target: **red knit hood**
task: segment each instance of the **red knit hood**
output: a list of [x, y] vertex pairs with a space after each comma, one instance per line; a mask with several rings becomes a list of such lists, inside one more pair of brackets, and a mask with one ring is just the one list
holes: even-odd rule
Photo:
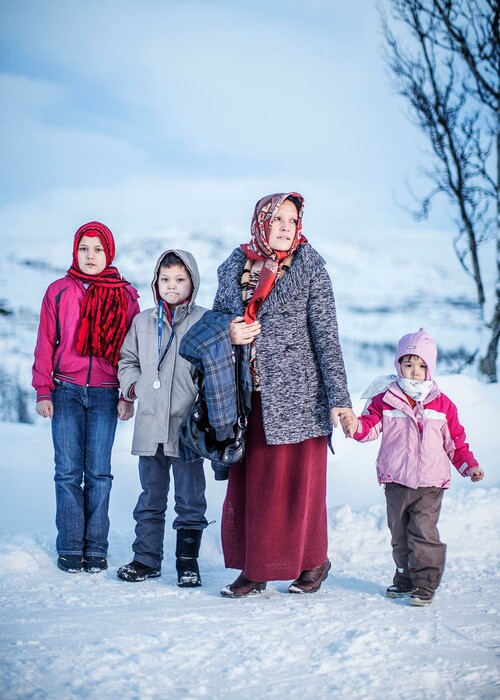
[[78, 259], [78, 249], [80, 241], [83, 236], [94, 237], [100, 237], [106, 256], [106, 267], [110, 266], [115, 256], [116, 251], [114, 238], [110, 229], [105, 225], [97, 221], [92, 221], [85, 224], [78, 229], [75, 234], [73, 248], [73, 267], [79, 270]]

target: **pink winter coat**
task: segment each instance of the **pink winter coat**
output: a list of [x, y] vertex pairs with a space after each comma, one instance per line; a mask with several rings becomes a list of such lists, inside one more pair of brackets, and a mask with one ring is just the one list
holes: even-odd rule
[[436, 382], [424, 402], [412, 408], [397, 382], [393, 382], [386, 391], [373, 397], [359, 420], [358, 430], [353, 437], [361, 443], [376, 439], [382, 432], [382, 441], [376, 464], [379, 483], [397, 483], [413, 488], [428, 486], [448, 488], [450, 483], [450, 460], [462, 476], [468, 476], [470, 468], [479, 465], [466, 442], [465, 430], [459, 421], [456, 406], [447, 396], [441, 393]]
[[[67, 275], [49, 285], [42, 302], [33, 370], [32, 384], [37, 394], [37, 402], [51, 399], [51, 392], [54, 388], [54, 378], [82, 386], [103, 387], [118, 387], [117, 369], [104, 358], [96, 356], [81, 356], [76, 349], [76, 341], [80, 323], [80, 305], [86, 291], [81, 281]], [[129, 285], [125, 288], [128, 300], [127, 315], [127, 328], [129, 328], [135, 315], [139, 313], [138, 294], [134, 287]]]

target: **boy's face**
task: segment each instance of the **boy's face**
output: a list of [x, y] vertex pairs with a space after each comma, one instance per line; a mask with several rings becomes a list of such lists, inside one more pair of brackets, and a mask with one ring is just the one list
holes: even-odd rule
[[106, 256], [105, 251], [99, 236], [90, 237], [88, 236], [82, 236], [79, 243], [77, 257], [80, 270], [84, 273], [90, 275], [99, 275], [106, 267]]
[[174, 309], [192, 296], [193, 288], [192, 281], [189, 273], [185, 267], [180, 265], [174, 265], [168, 268], [160, 267], [158, 278], [158, 289], [160, 297], [168, 304], [169, 308]]
[[427, 365], [419, 356], [404, 355], [400, 361], [401, 373], [404, 378], [411, 379], [417, 381], [424, 381], [426, 377]]
[[298, 212], [294, 203], [289, 200], [284, 200], [278, 209], [270, 224], [268, 239], [269, 245], [273, 250], [280, 251], [288, 251], [292, 245], [295, 237], [298, 221]]

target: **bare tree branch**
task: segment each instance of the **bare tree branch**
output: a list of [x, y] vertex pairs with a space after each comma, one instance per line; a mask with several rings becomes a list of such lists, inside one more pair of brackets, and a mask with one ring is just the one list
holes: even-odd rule
[[[386, 50], [385, 57], [390, 74], [398, 92], [406, 98], [411, 108], [411, 117], [426, 136], [431, 147], [433, 165], [424, 172], [434, 186], [427, 194], [416, 198], [420, 205], [412, 214], [419, 220], [428, 216], [435, 196], [444, 195], [451, 204], [457, 229], [453, 246], [462, 267], [474, 280], [478, 302], [483, 309], [486, 299], [478, 253], [478, 247], [496, 233], [499, 264], [498, 271], [497, 304], [491, 325], [492, 335], [486, 365], [481, 359], [480, 367], [491, 381], [496, 381], [496, 362], [500, 332], [500, 240], [499, 233], [500, 211], [499, 179], [500, 137], [499, 120], [500, 90], [500, 4], [494, 0], [385, 0], [386, 12], [382, 5], [380, 11]], [[497, 170], [493, 173], [493, 157], [497, 158]]]

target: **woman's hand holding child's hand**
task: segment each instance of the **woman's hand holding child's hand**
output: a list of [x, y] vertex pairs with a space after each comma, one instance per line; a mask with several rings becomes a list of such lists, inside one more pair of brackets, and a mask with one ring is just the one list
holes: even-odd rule
[[36, 403], [35, 409], [37, 414], [45, 418], [53, 418], [53, 404], [51, 400], [43, 400]]
[[476, 482], [481, 481], [484, 477], [484, 473], [482, 469], [478, 466], [474, 467], [472, 467], [470, 471], [470, 477], [472, 482]]
[[133, 417], [134, 413], [134, 404], [121, 399], [118, 402], [117, 410], [118, 414], [118, 418], [122, 421], [126, 421]]
[[357, 417], [353, 414], [351, 415], [345, 414], [340, 417], [340, 421], [345, 437], [353, 437], [353, 436], [357, 430], [358, 425], [358, 421]]
[[253, 340], [261, 331], [261, 326], [260, 322], [256, 321], [250, 324], [245, 323], [244, 317], [238, 316], [230, 323], [230, 340], [233, 345], [243, 345], [250, 344]]
[[357, 430], [358, 422], [357, 418], [351, 408], [332, 408], [332, 420], [335, 428], [337, 426], [339, 420], [346, 437], [352, 437]]

